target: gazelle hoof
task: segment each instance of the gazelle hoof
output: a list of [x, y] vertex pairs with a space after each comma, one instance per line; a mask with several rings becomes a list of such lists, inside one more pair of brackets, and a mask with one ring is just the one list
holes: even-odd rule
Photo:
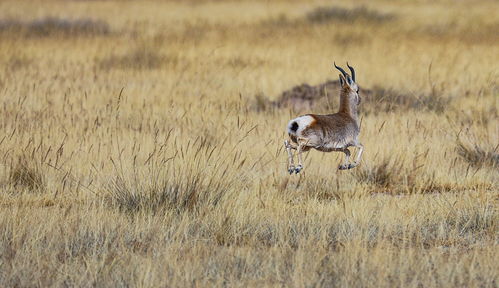
[[300, 171], [304, 168], [303, 167], [302, 165], [298, 165], [295, 169], [295, 173], [297, 174], [301, 172]]
[[349, 164], [348, 167], [348, 169], [351, 169], [356, 167], [358, 165], [355, 163], [351, 164]]
[[288, 171], [290, 175], [294, 173], [295, 171], [295, 167], [294, 166], [290, 166], [288, 169]]
[[350, 169], [350, 165], [343, 164], [339, 166], [338, 169], [341, 170], [345, 170]]

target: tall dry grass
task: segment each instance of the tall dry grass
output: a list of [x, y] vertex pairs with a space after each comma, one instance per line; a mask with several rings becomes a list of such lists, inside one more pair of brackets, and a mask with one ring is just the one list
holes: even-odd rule
[[[0, 131], [0, 287], [99, 286], [183, 287], [188, 286], [399, 287], [496, 287], [498, 282], [498, 119], [498, 29], [497, 3], [490, 1], [456, 2], [445, 1], [429, 2], [360, 1], [353, 4], [324, 1], [227, 1], [152, 2], [48, 1], [35, 4], [25, 1], [0, 2]], [[363, 99], [361, 140], [366, 148], [362, 164], [354, 170], [338, 171], [341, 154], [307, 153], [304, 174], [290, 177], [286, 172], [286, 156], [282, 146], [287, 121], [296, 114], [289, 108], [264, 107], [283, 91], [302, 83], [318, 84], [337, 77], [330, 65], [334, 59], [338, 64], [348, 61], [357, 68], [359, 86], [375, 91], [371, 98]], [[338, 104], [337, 95], [328, 95], [316, 112], [334, 111]]]

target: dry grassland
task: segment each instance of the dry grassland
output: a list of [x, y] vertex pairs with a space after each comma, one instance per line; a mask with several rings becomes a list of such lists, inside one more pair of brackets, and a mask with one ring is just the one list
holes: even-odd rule
[[[112, 1], [0, 1], [0, 287], [110, 287], [114, 286], [151, 287], [318, 287], [497, 287], [499, 283], [499, 192], [499, 81], [499, 5], [494, 1], [439, 1]], [[337, 77], [332, 61], [355, 65], [359, 86], [388, 92], [363, 99], [361, 139], [366, 148], [362, 164], [354, 170], [337, 171], [342, 154], [311, 152], [307, 155], [303, 175], [287, 175], [284, 145], [286, 121], [303, 111], [272, 107], [268, 102], [277, 99], [281, 92], [301, 83], [317, 84]], [[313, 113], [335, 111], [339, 105], [336, 93]]]

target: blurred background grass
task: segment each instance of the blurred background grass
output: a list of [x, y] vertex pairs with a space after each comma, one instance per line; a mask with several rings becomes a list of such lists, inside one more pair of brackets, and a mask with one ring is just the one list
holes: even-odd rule
[[[0, 96], [2, 100], [0, 148], [0, 286], [235, 286], [452, 287], [497, 287], [497, 198], [499, 141], [498, 112], [499, 15], [496, 1], [143, 1], [0, 1]], [[282, 146], [287, 120], [303, 112], [328, 113], [338, 108], [337, 92], [328, 90], [308, 109], [273, 105], [283, 92], [303, 83], [313, 86], [338, 78], [331, 62], [352, 64], [356, 69], [363, 99], [361, 108], [362, 130], [360, 138], [367, 149], [361, 167], [345, 172], [336, 171], [341, 154], [312, 152], [306, 156], [306, 174], [290, 177], [286, 174], [286, 156]]]

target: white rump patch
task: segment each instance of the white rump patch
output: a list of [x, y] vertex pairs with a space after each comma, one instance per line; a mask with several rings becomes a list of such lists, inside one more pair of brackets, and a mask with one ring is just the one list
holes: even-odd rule
[[[312, 124], [315, 120], [312, 116], [306, 115], [304, 115], [291, 120], [288, 124], [287, 128], [287, 132], [290, 134], [296, 135], [300, 135], [302, 131]], [[291, 129], [295, 121], [298, 125], [298, 127], [296, 131], [294, 131]]]

